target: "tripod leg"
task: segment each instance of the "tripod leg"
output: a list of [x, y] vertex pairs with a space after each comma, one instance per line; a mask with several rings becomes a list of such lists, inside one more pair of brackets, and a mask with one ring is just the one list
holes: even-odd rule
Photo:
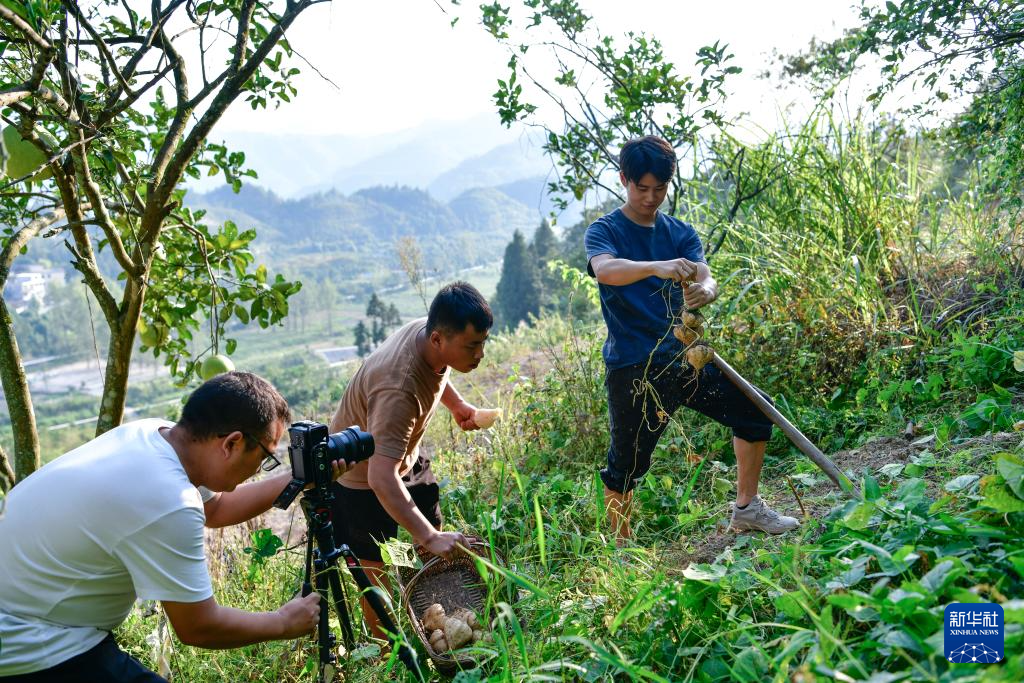
[[317, 631], [321, 668], [332, 667], [336, 659], [333, 649], [335, 642], [335, 638], [329, 627], [329, 576], [336, 576], [336, 571], [332, 569], [331, 575], [326, 572], [328, 565], [321, 557], [318, 551], [314, 551], [313, 563], [314, 573], [314, 581], [317, 591], [321, 596], [321, 606]]
[[339, 574], [337, 564], [332, 562], [330, 566], [330, 571], [326, 573], [326, 578], [329, 583], [334, 606], [339, 618], [342, 629], [343, 637], [343, 641], [347, 650], [350, 651], [354, 648], [354, 636], [353, 629], [347, 606], [344, 589]]
[[358, 564], [357, 559], [348, 547], [343, 544], [341, 551], [345, 558], [349, 570], [360, 589], [378, 618], [381, 627], [389, 634], [401, 660], [418, 681], [425, 681], [426, 679], [419, 666], [416, 653], [406, 639], [404, 634], [392, 619], [389, 610], [364, 571]]

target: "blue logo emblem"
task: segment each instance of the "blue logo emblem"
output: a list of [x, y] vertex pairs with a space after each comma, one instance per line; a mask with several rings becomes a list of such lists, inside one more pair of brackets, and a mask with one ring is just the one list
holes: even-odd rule
[[1004, 656], [1004, 615], [1002, 606], [994, 603], [952, 603], [945, 608], [944, 627], [944, 650], [947, 660], [954, 663], [970, 663], [987, 664], [999, 662]]

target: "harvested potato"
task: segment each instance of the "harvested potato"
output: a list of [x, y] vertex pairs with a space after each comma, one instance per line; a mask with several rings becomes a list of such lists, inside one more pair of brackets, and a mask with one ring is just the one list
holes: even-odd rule
[[458, 608], [453, 612], [452, 617], [464, 621], [472, 629], [476, 629], [480, 628], [480, 624], [475, 614], [470, 610], [466, 608]]
[[443, 630], [437, 629], [432, 632], [429, 638], [429, 642], [432, 649], [436, 652], [444, 652], [449, 650], [448, 643]]
[[705, 319], [700, 313], [688, 311], [683, 311], [681, 315], [681, 322], [684, 327], [699, 331], [703, 326]]
[[685, 345], [689, 346], [698, 340], [700, 336], [699, 331], [683, 326], [678, 325], [673, 327], [673, 333], [676, 338]]
[[435, 602], [425, 610], [421, 618], [424, 628], [429, 632], [433, 632], [444, 628], [446, 616], [443, 606]]
[[501, 409], [494, 408], [490, 409], [477, 409], [474, 411], [473, 418], [474, 422], [482, 429], [486, 429], [492, 426], [501, 415]]
[[478, 628], [473, 631], [473, 641], [474, 643], [482, 641], [484, 637], [484, 632]]
[[472, 629], [462, 620], [451, 617], [445, 618], [444, 634], [448, 644], [451, 649], [456, 649], [468, 643], [472, 640]]
[[699, 344], [689, 348], [686, 352], [686, 357], [687, 361], [696, 371], [700, 371], [703, 367], [713, 360], [714, 356], [713, 350], [708, 346], [703, 344]]

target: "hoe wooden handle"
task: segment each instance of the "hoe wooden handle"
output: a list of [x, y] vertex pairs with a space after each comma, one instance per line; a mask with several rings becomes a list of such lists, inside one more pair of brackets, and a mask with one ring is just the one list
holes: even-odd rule
[[819, 449], [730, 365], [715, 352], [713, 359], [714, 364], [775, 424], [782, 430], [784, 434], [842, 490], [852, 496], [862, 497], [858, 487]]

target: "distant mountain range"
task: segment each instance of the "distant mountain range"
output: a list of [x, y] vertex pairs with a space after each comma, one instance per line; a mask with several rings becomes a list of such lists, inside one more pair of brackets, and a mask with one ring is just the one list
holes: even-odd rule
[[[427, 123], [412, 129], [383, 135], [364, 136], [336, 135], [317, 136], [300, 133], [227, 132], [222, 139], [231, 149], [245, 152], [247, 165], [258, 173], [259, 178], [253, 182], [282, 197], [291, 198], [332, 190], [348, 194], [370, 187], [385, 185], [403, 185], [429, 191], [444, 202], [473, 187], [493, 186], [547, 173], [551, 166], [540, 151], [540, 143], [523, 130], [509, 130], [500, 125], [494, 116], [485, 115], [462, 121]], [[217, 186], [217, 179], [204, 179], [191, 184], [193, 189], [208, 191]]]
[[271, 263], [322, 263], [327, 261], [351, 266], [369, 260], [386, 267], [397, 266], [396, 242], [400, 237], [410, 236], [415, 238], [430, 269], [444, 271], [492, 262], [501, 258], [504, 248], [516, 229], [530, 237], [541, 221], [541, 213], [496, 188], [475, 188], [466, 190], [447, 202], [440, 202], [425, 191], [403, 186], [380, 186], [363, 189], [348, 195], [333, 190], [293, 199], [283, 198], [268, 190], [247, 184], [237, 195], [225, 186], [208, 193], [189, 192], [185, 202], [195, 209], [205, 209], [210, 223], [232, 220], [244, 228], [255, 227], [259, 233], [258, 244]]

